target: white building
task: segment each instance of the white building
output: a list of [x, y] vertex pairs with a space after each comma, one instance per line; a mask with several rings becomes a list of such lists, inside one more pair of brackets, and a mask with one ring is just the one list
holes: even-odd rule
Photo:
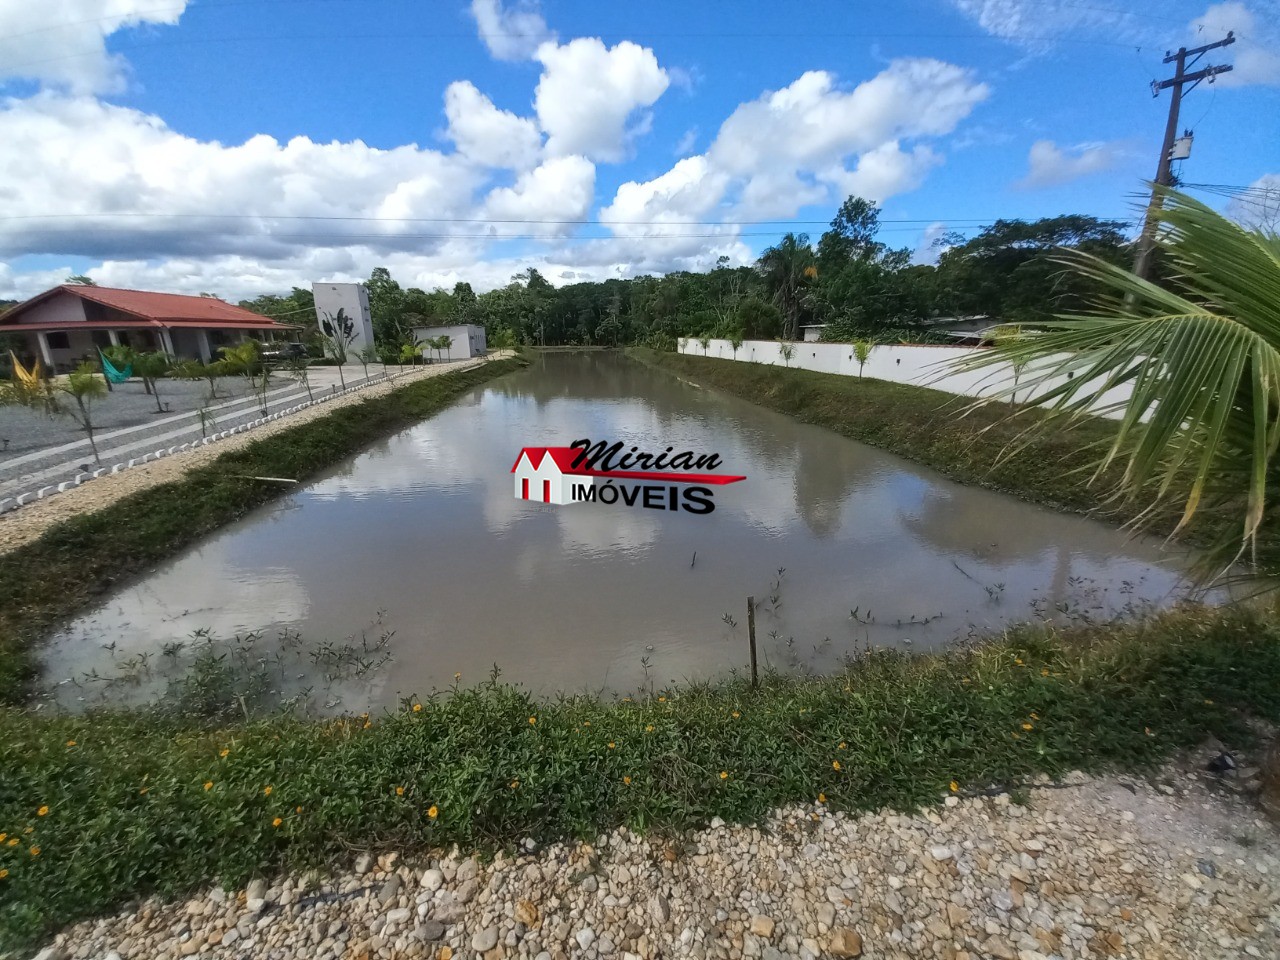
[[562, 505], [578, 502], [572, 499], [572, 487], [587, 488], [593, 486], [594, 480], [591, 476], [584, 476], [570, 473], [572, 461], [579, 455], [580, 451], [567, 447], [525, 447], [512, 468], [515, 498]]
[[423, 347], [423, 356], [427, 358], [437, 358], [443, 360], [456, 360], [482, 356], [487, 352], [485, 333], [483, 326], [471, 324], [460, 325], [424, 327], [413, 328], [414, 339], [419, 344], [442, 337], [450, 337], [450, 346], [446, 349], [437, 351], [429, 347]]
[[[359, 364], [359, 354], [366, 346], [375, 344], [367, 289], [363, 283], [333, 283], [317, 282], [312, 284], [318, 327], [323, 334], [328, 323], [339, 343], [326, 342], [325, 353], [334, 357], [336, 346], [340, 345], [347, 364]], [[345, 322], [350, 324], [350, 335], [343, 334], [340, 329]]]

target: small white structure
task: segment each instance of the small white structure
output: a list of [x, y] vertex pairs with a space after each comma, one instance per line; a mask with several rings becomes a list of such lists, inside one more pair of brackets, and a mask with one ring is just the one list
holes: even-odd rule
[[423, 348], [423, 357], [445, 360], [457, 360], [483, 356], [487, 351], [484, 326], [470, 324], [461, 325], [422, 327], [412, 329], [415, 339], [419, 344], [442, 337], [450, 337], [450, 345], [447, 349], [436, 351], [428, 347]]
[[[343, 318], [353, 323], [353, 338], [349, 344], [345, 344], [345, 364], [359, 364], [358, 355], [366, 346], [374, 344], [374, 337], [367, 289], [362, 283], [312, 283], [318, 326], [324, 334], [326, 320], [331, 324]], [[333, 357], [334, 347], [326, 345], [326, 353]]]
[[821, 340], [823, 330], [828, 326], [826, 324], [801, 325], [802, 337], [802, 342], [817, 342]]
[[593, 477], [569, 473], [572, 463], [580, 451], [567, 447], [525, 447], [521, 452], [511, 471], [514, 479], [514, 494], [517, 499], [564, 505], [582, 501], [573, 499], [573, 487], [588, 488], [594, 485]]

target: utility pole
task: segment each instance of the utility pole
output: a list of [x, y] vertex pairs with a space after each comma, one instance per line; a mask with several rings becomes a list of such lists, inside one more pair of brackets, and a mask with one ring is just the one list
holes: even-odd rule
[[1173, 78], [1151, 82], [1153, 97], [1158, 97], [1161, 90], [1172, 89], [1169, 114], [1152, 193], [1135, 261], [1134, 273], [1144, 279], [1149, 271], [1151, 256], [1154, 249], [1157, 217], [1162, 205], [1161, 187], [1172, 186], [1172, 158], [1177, 132], [1182, 97], [1202, 81], [1207, 79], [1212, 83], [1215, 76], [1233, 70], [1232, 65], [1211, 65], [1190, 73], [1186, 72], [1187, 67], [1192, 66], [1208, 51], [1233, 44], [1235, 40], [1233, 32], [1229, 32], [1225, 39], [1191, 49], [1182, 47], [1175, 53], [1167, 53], [1163, 62], [1177, 64]]

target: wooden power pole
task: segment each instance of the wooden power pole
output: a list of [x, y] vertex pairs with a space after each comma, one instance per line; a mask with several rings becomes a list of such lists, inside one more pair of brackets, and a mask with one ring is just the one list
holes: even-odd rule
[[1162, 204], [1160, 188], [1173, 185], [1172, 164], [1182, 97], [1202, 81], [1233, 70], [1231, 65], [1213, 65], [1188, 73], [1187, 68], [1193, 65], [1208, 51], [1235, 43], [1234, 32], [1229, 32], [1225, 39], [1191, 49], [1182, 47], [1175, 53], [1167, 53], [1163, 62], [1177, 64], [1173, 78], [1152, 82], [1153, 96], [1158, 96], [1161, 90], [1172, 89], [1169, 114], [1155, 179], [1155, 184], [1138, 247], [1133, 271], [1140, 277], [1147, 277], [1155, 242], [1156, 220]]

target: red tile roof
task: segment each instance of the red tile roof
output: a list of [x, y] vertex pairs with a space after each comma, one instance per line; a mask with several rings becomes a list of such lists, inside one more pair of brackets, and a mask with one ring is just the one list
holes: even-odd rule
[[[36, 304], [60, 293], [65, 293], [131, 314], [142, 320], [161, 325], [256, 328], [278, 328], [287, 326], [264, 316], [215, 298], [151, 292], [83, 285], [64, 284], [49, 290], [13, 307], [0, 317], [0, 324], [15, 323], [17, 316]], [[82, 321], [70, 321], [68, 326]]]

